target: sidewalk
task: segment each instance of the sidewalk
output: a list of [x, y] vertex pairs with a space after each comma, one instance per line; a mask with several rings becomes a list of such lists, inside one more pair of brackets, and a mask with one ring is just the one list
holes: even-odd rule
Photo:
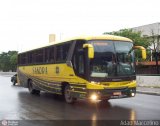
[[160, 96], [160, 87], [147, 87], [137, 86], [137, 93], [145, 94], [154, 95]]

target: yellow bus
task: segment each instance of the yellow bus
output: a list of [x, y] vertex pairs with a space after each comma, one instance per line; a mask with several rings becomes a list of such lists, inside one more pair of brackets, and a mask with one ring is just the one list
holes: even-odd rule
[[86, 36], [78, 37], [64, 41], [59, 42], [55, 42], [46, 46], [38, 48], [24, 52], [18, 54], [18, 67], [17, 71], [19, 84], [24, 87], [28, 88], [31, 94], [38, 94], [42, 91], [44, 91], [56, 94], [63, 95], [67, 103], [72, 103], [79, 99], [84, 99], [93, 101], [104, 100], [108, 100], [113, 98], [117, 98], [134, 97], [136, 93], [136, 83], [135, 66], [135, 62], [134, 49], [138, 49], [142, 50], [142, 58], [145, 59], [146, 57], [146, 51], [144, 47], [138, 46], [134, 46], [132, 40], [124, 37], [109, 35], [105, 35], [101, 36]]

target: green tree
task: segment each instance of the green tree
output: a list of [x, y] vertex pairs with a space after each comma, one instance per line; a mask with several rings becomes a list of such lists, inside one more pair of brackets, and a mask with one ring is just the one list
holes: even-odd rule
[[16, 71], [17, 65], [17, 52], [13, 52], [11, 56], [10, 57], [10, 68], [12, 71]]
[[2, 52], [2, 54], [0, 56], [0, 65], [1, 63], [0, 67], [1, 65], [1, 70], [4, 71], [8, 71], [7, 65], [8, 67], [9, 65], [9, 61], [8, 63], [9, 59], [8, 54], [4, 52]]
[[15, 51], [10, 51], [6, 52], [2, 52], [0, 55], [0, 70], [5, 72], [6, 71], [11, 71], [9, 70], [16, 71], [17, 61], [17, 53], [19, 52]]

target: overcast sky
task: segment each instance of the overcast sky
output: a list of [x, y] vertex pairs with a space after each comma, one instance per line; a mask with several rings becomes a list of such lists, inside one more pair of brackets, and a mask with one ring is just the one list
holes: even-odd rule
[[147, 24], [158, 22], [160, 22], [160, 0], [1, 0], [0, 3], [0, 52], [4, 51], [13, 50], [23, 51], [24, 50], [48, 43], [48, 35], [54, 32], [57, 36], [57, 40], [64, 39], [69, 37], [73, 37], [78, 35], [93, 34], [101, 34], [105, 32], [109, 32], [114, 31], [125, 28], [130, 28]]

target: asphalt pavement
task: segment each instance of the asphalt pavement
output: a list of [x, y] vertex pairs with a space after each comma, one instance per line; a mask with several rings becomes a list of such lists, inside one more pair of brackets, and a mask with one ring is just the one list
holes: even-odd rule
[[[12, 86], [12, 83], [10, 81], [10, 76], [4, 75], [0, 77], [0, 120], [19, 120], [23, 121], [23, 125], [27, 125], [34, 124], [35, 126], [35, 121], [40, 120], [44, 121], [44, 125], [48, 125], [48, 122], [54, 120], [72, 120], [71, 125], [75, 125], [76, 121], [74, 124], [73, 120], [79, 121], [84, 120], [93, 120], [91, 121], [98, 120], [160, 120], [160, 96], [155, 95], [137, 94], [134, 98], [112, 99], [108, 102], [98, 103], [96, 104], [90, 103], [84, 100], [78, 100], [75, 104], [71, 105], [66, 103], [61, 97], [55, 97], [55, 95], [43, 92], [39, 96], [35, 95], [29, 95], [28, 89], [17, 86]], [[48, 120], [47, 123], [43, 120]], [[25, 122], [29, 120], [29, 122]]]

